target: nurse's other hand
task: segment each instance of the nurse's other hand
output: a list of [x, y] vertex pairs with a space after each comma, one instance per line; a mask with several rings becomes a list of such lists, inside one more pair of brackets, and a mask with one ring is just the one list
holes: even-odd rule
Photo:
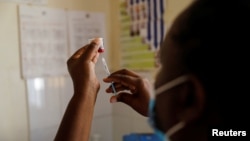
[[[103, 79], [105, 83], [109, 83], [114, 82], [115, 89], [118, 94], [119, 91], [119, 94], [111, 97], [110, 100], [111, 103], [118, 102], [122, 102], [130, 106], [136, 111], [142, 115], [147, 116], [148, 116], [148, 106], [150, 98], [150, 95], [151, 85], [147, 79], [143, 78], [134, 72], [124, 69], [112, 73], [109, 77]], [[113, 93], [111, 86], [105, 90], [108, 93]]]

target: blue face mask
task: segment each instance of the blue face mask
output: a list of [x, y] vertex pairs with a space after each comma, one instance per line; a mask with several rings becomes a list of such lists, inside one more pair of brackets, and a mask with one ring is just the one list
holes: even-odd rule
[[[150, 99], [149, 108], [149, 123], [154, 130], [154, 134], [156, 135], [158, 139], [157, 141], [170, 141], [170, 137], [175, 133], [181, 129], [185, 126], [185, 122], [180, 122], [176, 124], [172, 127], [168, 129], [166, 133], [163, 132], [156, 127], [154, 107], [155, 105], [155, 99], [153, 98]], [[156, 96], [163, 93], [163, 92], [168, 90], [185, 82], [188, 80], [188, 77], [185, 75], [178, 77], [171, 81], [156, 89], [155, 92], [155, 96]]]

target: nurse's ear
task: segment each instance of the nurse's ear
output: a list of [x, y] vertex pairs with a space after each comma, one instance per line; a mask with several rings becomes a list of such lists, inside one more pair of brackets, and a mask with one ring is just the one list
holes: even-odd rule
[[188, 123], [196, 120], [200, 117], [201, 117], [204, 111], [205, 103], [205, 93], [204, 88], [200, 80], [194, 75], [190, 75], [189, 78], [189, 79], [183, 87], [182, 85], [181, 93], [182, 93], [179, 98], [180, 107], [180, 111], [178, 115], [179, 120]]

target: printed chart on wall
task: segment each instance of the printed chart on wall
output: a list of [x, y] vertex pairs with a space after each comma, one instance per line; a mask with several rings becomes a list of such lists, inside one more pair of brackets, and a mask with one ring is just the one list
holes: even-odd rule
[[120, 17], [121, 33], [120, 37], [121, 53], [122, 58], [121, 59], [121, 66], [125, 68], [136, 70], [148, 70], [153, 69], [157, 65], [155, 60], [155, 56], [156, 52], [159, 48], [164, 38], [165, 32], [164, 12], [165, 10], [165, 0], [120, 0]]
[[68, 51], [67, 44], [68, 46], [67, 35], [67, 25], [66, 14], [64, 10], [58, 9], [52, 9], [44, 7], [40, 7], [32, 6], [21, 5], [19, 8], [20, 40], [21, 50], [22, 72], [23, 78], [45, 77], [54, 76], [61, 76], [67, 74], [67, 69], [65, 63], [68, 58]]
[[70, 54], [73, 54], [76, 50], [85, 45], [88, 44], [88, 39], [91, 39], [95, 37], [101, 37], [105, 39], [105, 18], [103, 13], [95, 12], [75, 11], [69, 11], [68, 14], [69, 27], [70, 43]]
[[0, 0], [0, 2], [13, 2], [22, 3], [35, 4], [44, 5], [48, 3], [48, 0]]

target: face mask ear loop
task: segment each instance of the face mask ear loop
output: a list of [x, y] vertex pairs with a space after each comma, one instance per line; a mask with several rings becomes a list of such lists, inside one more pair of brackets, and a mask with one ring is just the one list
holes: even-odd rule
[[188, 80], [188, 76], [186, 75], [182, 75], [184, 76], [181, 76], [171, 81], [160, 87], [155, 90], [155, 95], [161, 94], [163, 92], [170, 89], [171, 88], [178, 85], [183, 83]]
[[185, 126], [185, 122], [181, 121], [183, 122], [180, 122], [175, 125], [169, 129], [166, 133], [167, 136], [168, 134], [168, 137], [172, 136], [172, 135], [181, 129]]

